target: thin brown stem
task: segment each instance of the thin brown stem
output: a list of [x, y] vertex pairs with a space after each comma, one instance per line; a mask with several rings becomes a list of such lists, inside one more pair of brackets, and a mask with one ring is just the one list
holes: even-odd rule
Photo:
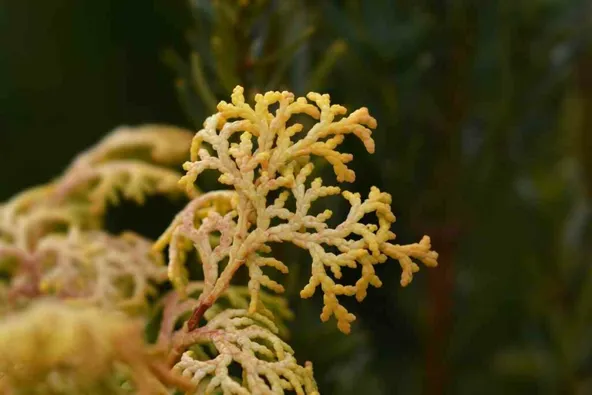
[[203, 316], [206, 311], [211, 307], [211, 304], [209, 304], [201, 303], [193, 312], [190, 318], [187, 322], [187, 325], [188, 331], [192, 331], [198, 328], [199, 326], [199, 322]]

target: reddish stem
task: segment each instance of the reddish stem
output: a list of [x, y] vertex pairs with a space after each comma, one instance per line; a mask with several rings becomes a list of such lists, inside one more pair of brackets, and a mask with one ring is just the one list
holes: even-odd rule
[[193, 312], [190, 318], [187, 322], [187, 325], [188, 331], [192, 331], [198, 328], [199, 326], [199, 322], [203, 316], [206, 311], [212, 306], [208, 304], [201, 303]]

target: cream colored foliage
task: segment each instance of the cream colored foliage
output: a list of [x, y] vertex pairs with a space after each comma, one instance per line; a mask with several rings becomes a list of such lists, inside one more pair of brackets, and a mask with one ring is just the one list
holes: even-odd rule
[[142, 326], [140, 322], [133, 321], [122, 314], [92, 307], [80, 308], [42, 300], [23, 312], [10, 315], [0, 322], [0, 392], [4, 394], [39, 393], [49, 394], [68, 393], [119, 394], [128, 393], [121, 384], [113, 381], [118, 372], [124, 376], [129, 376], [138, 394], [168, 394], [167, 387], [172, 384], [188, 387], [188, 383], [173, 375], [166, 368], [163, 355], [143, 344]]
[[82, 228], [100, 228], [107, 203], [118, 201], [120, 192], [124, 197], [142, 203], [147, 195], [158, 193], [173, 195], [181, 193], [178, 185], [179, 173], [167, 167], [181, 163], [186, 157], [192, 134], [185, 130], [173, 127], [156, 125], [144, 125], [136, 128], [121, 127], [114, 130], [95, 146], [79, 155], [60, 177], [49, 184], [33, 188], [19, 194], [0, 206], [0, 240], [28, 251], [32, 250], [39, 239], [46, 233], [50, 233], [55, 229], [75, 225]]
[[129, 232], [116, 237], [100, 231], [82, 233], [73, 228], [68, 235], [51, 235], [43, 239], [38, 246], [37, 256], [45, 263], [40, 283], [40, 291], [76, 301], [112, 308], [125, 309], [133, 309], [143, 306], [146, 302], [146, 297], [154, 292], [154, 286], [166, 280], [166, 269], [161, 256], [151, 251], [151, 241]]
[[[368, 152], [375, 151], [370, 129], [376, 128], [376, 121], [364, 107], [346, 115], [347, 111], [342, 105], [331, 105], [329, 96], [310, 92], [306, 98], [295, 98], [291, 92], [270, 92], [256, 95], [254, 107], [245, 102], [241, 86], [234, 89], [231, 103], [219, 102], [217, 113], [207, 119], [202, 130], [195, 135], [191, 148], [191, 161], [183, 165], [187, 173], [181, 181], [189, 191], [193, 190], [195, 181], [204, 170], [211, 169], [221, 172], [218, 181], [231, 187], [231, 191], [214, 191], [196, 197], [176, 218], [158, 244], [159, 248], [170, 242], [169, 277], [180, 290], [186, 282], [183, 267], [186, 254], [181, 247], [191, 242], [198, 253], [204, 274], [204, 290], [200, 297], [200, 304], [207, 309], [225, 291], [238, 268], [244, 265], [249, 269], [251, 301], [249, 312], [256, 312], [261, 286], [281, 293], [284, 287], [264, 273], [263, 268], [270, 267], [287, 274], [289, 268], [282, 262], [270, 256], [272, 242], [289, 242], [310, 252], [312, 259], [312, 272], [309, 282], [300, 293], [303, 298], [309, 298], [319, 286], [324, 294], [323, 322], [335, 315], [340, 330], [347, 334], [355, 317], [340, 304], [338, 296], [354, 296], [360, 301], [364, 299], [369, 285], [380, 287], [382, 283], [375, 272], [374, 265], [385, 262], [389, 257], [398, 260], [402, 268], [401, 285], [406, 286], [419, 267], [412, 259], [423, 261], [427, 266], [436, 266], [437, 253], [431, 250], [429, 237], [425, 236], [419, 243], [407, 245], [391, 244], [396, 235], [389, 230], [395, 219], [390, 207], [391, 196], [374, 188], [364, 201], [359, 194], [343, 191], [338, 186], [324, 186], [321, 178], [310, 179], [314, 169], [311, 156], [321, 157], [331, 163], [338, 182], [353, 182], [356, 174], [347, 165], [354, 156], [336, 150], [347, 134], [352, 134], [361, 140]], [[333, 229], [326, 222], [332, 215], [330, 209], [316, 215], [309, 214], [313, 203], [321, 197], [340, 194], [352, 205], [346, 219]], [[360, 279], [353, 285], [339, 283], [343, 267], [360, 269]], [[308, 116], [317, 122], [307, 131], [292, 116]], [[209, 210], [206, 216], [198, 213], [220, 201], [226, 201], [225, 212]], [[366, 215], [375, 216], [377, 224], [361, 223]], [[213, 243], [212, 234], [221, 234]], [[277, 106], [275, 113], [270, 112], [270, 106]]]
[[[144, 125], [137, 127], [121, 127], [114, 130], [96, 145], [78, 156], [62, 175], [49, 184], [29, 189], [19, 194], [0, 206], [0, 270], [9, 275], [10, 283], [6, 292], [8, 300], [20, 295], [29, 297], [48, 292], [71, 297], [77, 297], [102, 305], [137, 306], [143, 302], [150, 287], [149, 283], [162, 280], [163, 268], [160, 255], [154, 254], [148, 241], [131, 234], [112, 236], [100, 230], [108, 202], [117, 202], [120, 196], [142, 203], [147, 195], [158, 193], [175, 196], [184, 192], [178, 185], [180, 173], [168, 167], [178, 165], [186, 158], [191, 139], [191, 132], [176, 127], [157, 125]], [[132, 288], [131, 295], [126, 295], [126, 288]], [[44, 290], [38, 289], [41, 282], [46, 286]]]
[[0, 245], [0, 260], [12, 254], [14, 267], [11, 274], [10, 285], [6, 293], [6, 300], [12, 304], [24, 298], [26, 302], [30, 298], [53, 295], [73, 302], [126, 310], [131, 313], [141, 311], [146, 305], [147, 298], [155, 291], [155, 285], [166, 281], [166, 269], [161, 255], [153, 252], [151, 248], [153, 242], [131, 232], [116, 236], [97, 230], [84, 232], [72, 227], [67, 234], [50, 234], [41, 239], [34, 252], [28, 253], [18, 248]]
[[[143, 125], [138, 127], [120, 127], [115, 129], [94, 147], [78, 156], [56, 185], [52, 198], [57, 201], [82, 195], [83, 200], [88, 200], [92, 215], [102, 215], [108, 202], [118, 203], [120, 193], [126, 198], [143, 204], [146, 195], [157, 194], [180, 194], [177, 184], [179, 173], [167, 167], [183, 162], [186, 157], [186, 149], [189, 144], [191, 134], [184, 129], [161, 125]], [[197, 192], [193, 189], [192, 196]]]
[[[173, 369], [192, 381], [197, 387], [197, 394], [212, 394], [221, 392], [225, 395], [236, 394], [240, 395], [259, 394], [263, 395], [282, 394], [288, 391], [301, 395], [308, 394], [319, 394], [313, 377], [312, 364], [308, 363], [304, 366], [299, 365], [294, 357], [292, 348], [277, 336], [277, 328], [271, 320], [259, 314], [248, 314], [248, 310], [234, 309], [227, 309], [213, 318], [207, 325], [187, 335], [188, 339], [187, 343], [194, 345], [194, 351], [186, 351]], [[229, 369], [231, 363], [237, 363], [242, 371], [242, 377], [233, 377]], [[209, 356], [202, 347], [208, 344], [213, 344], [216, 356]]]

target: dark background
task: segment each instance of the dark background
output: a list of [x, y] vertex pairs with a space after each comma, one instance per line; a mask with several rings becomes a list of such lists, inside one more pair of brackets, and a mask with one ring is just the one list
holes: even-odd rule
[[[364, 304], [347, 303], [359, 318], [351, 336], [340, 335], [331, 325], [318, 323], [319, 300], [301, 302], [295, 296], [301, 283], [287, 287], [298, 318], [292, 325], [292, 340], [300, 359], [311, 359], [323, 394], [592, 394], [592, 236], [590, 202], [592, 195], [592, 7], [589, 1], [550, 0], [416, 1], [284, 1], [252, 0], [244, 7], [240, 1], [2, 0], [0, 4], [0, 194], [2, 201], [19, 191], [57, 176], [77, 153], [120, 124], [163, 122], [192, 128], [209, 113], [208, 98], [195, 82], [199, 70], [189, 68], [190, 53], [198, 54], [209, 92], [218, 100], [227, 98], [234, 80], [250, 90], [289, 89], [301, 95], [310, 89], [331, 93], [333, 100], [351, 109], [365, 105], [378, 120], [376, 155], [367, 156], [356, 142], [347, 140], [346, 149], [356, 155], [354, 166], [359, 176], [352, 189], [364, 192], [373, 184], [392, 194], [398, 221], [394, 229], [402, 243], [414, 241], [427, 232], [441, 256], [439, 269], [422, 269], [408, 289], [398, 287], [399, 267], [392, 261], [378, 269], [385, 286], [371, 290]], [[158, 201], [145, 208], [143, 220], [128, 223], [154, 237], [163, 228], [173, 209]], [[125, 228], [129, 208], [112, 212], [112, 223]], [[306, 261], [290, 265], [295, 278], [306, 277]], [[220, 53], [214, 39], [226, 44]]]
[[0, 119], [1, 175], [0, 198], [5, 199], [24, 187], [40, 183], [58, 174], [69, 162], [76, 152], [94, 143], [108, 131], [120, 124], [136, 124], [146, 122], [165, 122], [183, 125], [188, 123], [179, 106], [173, 86], [173, 72], [160, 60], [162, 49], [183, 40], [183, 28], [175, 27], [168, 18], [171, 12], [180, 16], [174, 22], [183, 24], [183, 1], [90, 1], [62, 0], [43, 2], [30, 0], [4, 1], [0, 3], [0, 33], [2, 48], [0, 59]]

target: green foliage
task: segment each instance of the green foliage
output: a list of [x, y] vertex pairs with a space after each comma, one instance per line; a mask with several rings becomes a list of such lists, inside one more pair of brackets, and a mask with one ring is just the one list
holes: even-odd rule
[[[241, 80], [248, 93], [266, 87], [300, 92], [308, 88], [326, 91], [350, 106], [367, 105], [379, 121], [380, 127], [375, 133], [377, 155], [358, 163], [358, 168], [373, 169], [354, 185], [361, 190], [374, 184], [390, 192], [409, 217], [401, 219], [412, 229], [432, 229], [434, 247], [443, 252], [441, 270], [428, 281], [425, 291], [417, 287], [409, 293], [375, 293], [373, 301], [386, 306], [383, 310], [360, 309], [369, 343], [357, 346], [373, 356], [366, 376], [378, 375], [377, 393], [449, 392], [454, 393], [586, 393], [590, 384], [590, 346], [585, 331], [589, 328], [590, 228], [590, 125], [590, 34], [589, 9], [586, 1], [493, 1], [467, 1], [314, 1], [255, 2], [248, 12], [261, 17], [258, 24], [239, 25], [244, 39], [233, 43], [247, 53], [260, 48], [259, 57], [274, 59], [275, 50], [258, 44], [269, 40], [267, 32], [277, 29], [277, 19], [265, 17], [281, 9], [299, 9], [292, 18], [283, 19], [278, 38], [292, 31], [309, 32], [302, 27], [312, 25], [315, 30], [302, 42], [288, 79], [281, 80], [244, 68]], [[314, 365], [322, 389], [333, 394], [339, 386], [331, 383], [329, 369]], [[191, 2], [197, 20], [207, 13], [214, 21], [220, 10], [203, 6], [206, 2]], [[399, 327], [394, 336], [384, 323], [386, 310]], [[308, 322], [303, 345], [317, 336]], [[219, 1], [217, 5], [245, 11], [239, 3]], [[216, 59], [209, 67], [224, 67], [225, 59]], [[223, 88], [211, 90], [214, 98], [227, 93]], [[191, 50], [199, 52], [204, 48], [191, 40]], [[201, 30], [202, 43], [214, 36]], [[332, 211], [345, 211], [348, 207], [332, 206]], [[354, 153], [360, 149], [354, 144], [346, 146]], [[407, 339], [393, 344], [393, 336]], [[382, 273], [394, 276], [386, 267]], [[417, 347], [419, 333], [423, 347]]]

